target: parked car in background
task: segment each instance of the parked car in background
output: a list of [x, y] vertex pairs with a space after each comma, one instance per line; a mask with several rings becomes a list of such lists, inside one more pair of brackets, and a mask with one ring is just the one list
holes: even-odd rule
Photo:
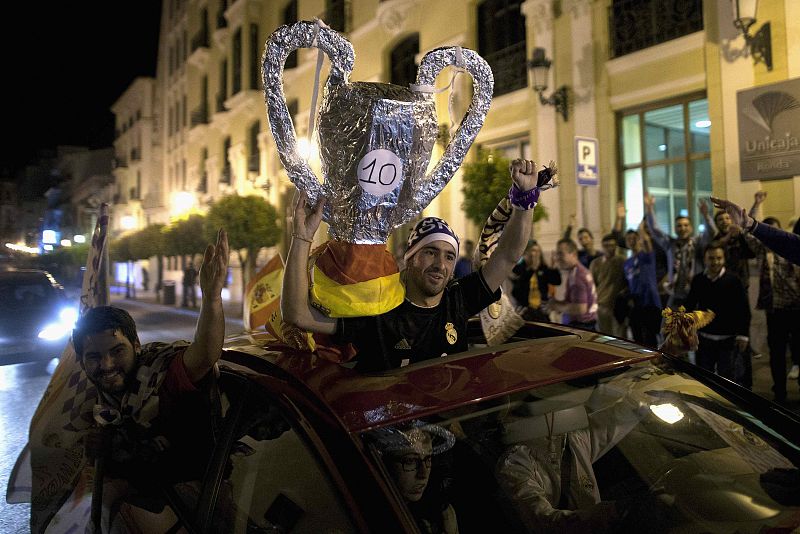
[[77, 316], [77, 304], [67, 300], [64, 289], [48, 271], [29, 269], [11, 269], [0, 272], [0, 365], [36, 361], [49, 361], [60, 356], [68, 339]]
[[671, 356], [617, 338], [556, 325], [528, 323], [504, 346], [487, 347], [478, 323], [472, 323], [469, 351], [377, 374], [360, 374], [350, 368], [280, 346], [266, 334], [245, 334], [227, 339], [219, 377], [221, 417], [216, 446], [203, 479], [164, 488], [161, 513], [140, 513], [145, 530], [178, 525], [190, 532], [337, 532], [447, 532], [474, 533], [497, 532], [746, 532], [791, 531], [800, 527], [800, 503], [797, 468], [800, 463], [800, 421], [797, 416], [735, 384]]

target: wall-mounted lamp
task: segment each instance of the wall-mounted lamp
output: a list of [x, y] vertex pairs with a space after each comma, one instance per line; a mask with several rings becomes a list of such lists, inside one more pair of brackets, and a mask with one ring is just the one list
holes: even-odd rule
[[746, 43], [754, 59], [754, 63], [763, 62], [766, 66], [768, 70], [772, 70], [771, 41], [771, 28], [769, 22], [764, 23], [758, 31], [752, 37], [749, 33], [749, 29], [756, 21], [756, 16], [758, 0], [731, 0], [733, 9], [734, 19], [734, 25], [742, 33]]
[[557, 112], [562, 115], [564, 121], [568, 121], [568, 87], [563, 85], [557, 89], [548, 97], [544, 97], [543, 92], [548, 88], [548, 77], [551, 61], [545, 57], [545, 49], [536, 47], [533, 51], [533, 55], [532, 59], [528, 61], [528, 68], [532, 71], [533, 84], [533, 88], [538, 94], [542, 105], [551, 105], [555, 106]]

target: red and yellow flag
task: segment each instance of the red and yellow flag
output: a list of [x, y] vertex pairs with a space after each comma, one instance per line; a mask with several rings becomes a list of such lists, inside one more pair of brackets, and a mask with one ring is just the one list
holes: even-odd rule
[[396, 261], [383, 244], [356, 244], [330, 240], [315, 249], [311, 257], [312, 267], [311, 294], [313, 305], [330, 317], [354, 317], [378, 315], [387, 312], [402, 303], [405, 296], [405, 287], [401, 284]]
[[251, 279], [246, 288], [243, 316], [245, 330], [256, 330], [263, 327], [274, 337], [280, 341], [296, 349], [312, 351], [316, 349], [313, 337], [308, 333], [294, 326], [283, 321], [280, 309], [280, 302], [284, 271], [284, 262], [279, 254], [274, 257], [260, 270]]

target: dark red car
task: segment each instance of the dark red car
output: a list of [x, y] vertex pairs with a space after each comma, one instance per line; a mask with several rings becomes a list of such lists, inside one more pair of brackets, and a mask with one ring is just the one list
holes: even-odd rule
[[487, 348], [477, 323], [472, 323], [470, 351], [379, 374], [359, 374], [352, 369], [278, 346], [266, 335], [243, 335], [227, 340], [220, 381], [223, 413], [217, 446], [203, 482], [169, 488], [169, 513], [178, 517], [174, 531], [255, 533], [424, 532], [788, 532], [800, 527], [800, 427], [795, 415], [732, 383], [675, 358], [615, 338], [559, 326], [528, 323], [506, 345]]

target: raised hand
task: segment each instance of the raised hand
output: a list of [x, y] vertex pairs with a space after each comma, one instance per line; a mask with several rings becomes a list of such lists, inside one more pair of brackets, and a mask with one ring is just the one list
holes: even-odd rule
[[209, 244], [205, 251], [199, 275], [200, 277], [200, 285], [203, 297], [210, 298], [220, 298], [222, 289], [224, 286], [227, 275], [227, 271], [229, 256], [229, 248], [227, 234], [225, 230], [220, 228], [217, 235], [217, 240], [215, 245]]
[[752, 225], [752, 220], [747, 213], [745, 209], [728, 200], [711, 197], [711, 200], [715, 207], [723, 210], [729, 214], [732, 224], [736, 225], [743, 228], [748, 228]]
[[764, 202], [767, 196], [767, 192], [763, 191], [759, 191], [754, 194], [754, 201], [756, 204], [760, 204]]
[[655, 202], [655, 197], [649, 193], [645, 192], [643, 199], [645, 208], [649, 211], [651, 212], [654, 210]]
[[709, 209], [705, 199], [700, 199], [698, 202], [698, 208], [701, 214], [704, 218], [709, 216]]
[[529, 191], [537, 186], [537, 175], [535, 170], [536, 164], [531, 160], [516, 159], [511, 162], [510, 167], [511, 178], [519, 190], [524, 191]]
[[320, 197], [316, 206], [310, 206], [305, 192], [296, 190], [295, 195], [295, 203], [293, 219], [293, 236], [310, 243], [311, 242], [321, 222], [323, 214], [323, 209], [326, 202], [326, 197]]
[[616, 205], [616, 216], [619, 218], [625, 218], [627, 212], [624, 201], [620, 200], [619, 200]]

